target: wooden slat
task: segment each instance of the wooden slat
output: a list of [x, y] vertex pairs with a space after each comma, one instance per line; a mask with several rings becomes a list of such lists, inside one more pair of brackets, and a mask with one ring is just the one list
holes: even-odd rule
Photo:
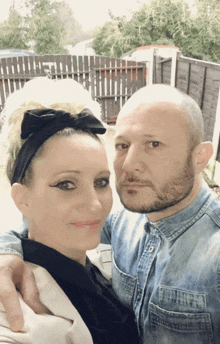
[[79, 72], [78, 82], [82, 84], [84, 83], [83, 72], [83, 58], [82, 56], [78, 56], [78, 74]]
[[66, 55], [60, 55], [61, 67], [62, 65], [61, 69], [62, 67], [62, 78], [65, 79], [66, 79], [68, 74], [67, 69], [67, 62]]
[[102, 115], [104, 120], [108, 119], [107, 118], [107, 112], [106, 105], [106, 101], [104, 96], [106, 95], [106, 85], [107, 71], [105, 70], [106, 62], [106, 58], [102, 56], [101, 55], [99, 62], [101, 69], [101, 74], [100, 78], [101, 86], [101, 90], [100, 90], [102, 98], [101, 96], [100, 100], [101, 98], [100, 104], [101, 102], [102, 111]]
[[122, 99], [120, 95], [121, 95], [121, 85], [120, 72], [118, 68], [120, 67], [120, 64], [121, 60], [117, 59], [116, 62], [117, 67], [116, 72], [117, 84], [116, 82], [117, 88], [117, 114], [119, 113], [122, 106]]
[[[10, 93], [9, 88], [9, 81], [10, 80], [4, 79], [3, 86], [4, 90], [4, 94], [5, 100]], [[3, 74], [7, 74], [8, 73], [7, 64], [7, 59], [2, 59], [1, 64], [2, 62], [2, 70]]]
[[[24, 56], [23, 59], [24, 69], [24, 73], [29, 76], [29, 74], [30, 76], [30, 72], [29, 65], [28, 56]], [[29, 77], [28, 78], [27, 80], [29, 80]]]
[[84, 70], [84, 85], [87, 90], [89, 90], [90, 84], [89, 76], [90, 72], [89, 67], [89, 58], [88, 56], [84, 56], [84, 62], [83, 66]]
[[94, 67], [95, 75], [94, 73], [95, 81], [94, 79], [95, 87], [95, 96], [97, 97], [101, 95], [100, 87], [101, 81], [100, 83], [101, 77], [101, 72], [95, 67], [98, 66], [99, 66], [100, 61], [99, 63], [100, 58], [99, 56], [95, 56], [95, 62], [94, 60], [95, 64], [94, 66], [95, 68]]
[[56, 74], [57, 72], [56, 78], [58, 79], [62, 79], [62, 72], [61, 59], [60, 55], [56, 55], [54, 58], [55, 64]]
[[41, 73], [41, 69], [40, 64], [41, 66], [40, 57], [39, 56], [35, 56], [34, 60], [35, 62], [35, 71], [36, 75], [39, 75]]
[[[5, 100], [5, 96], [4, 83], [4, 79], [1, 79], [0, 82], [0, 100], [1, 98], [0, 103], [0, 110], [1, 112], [3, 105], [4, 107]], [[1, 59], [0, 61], [0, 73], [3, 73]]]
[[115, 97], [116, 91], [116, 78], [115, 73], [116, 69], [115, 63], [115, 59], [112, 58], [110, 61], [111, 67], [111, 95], [115, 98], [112, 98], [112, 106], [111, 113], [108, 119], [108, 123], [113, 124], [115, 123], [116, 117], [118, 115], [117, 112], [117, 97]]
[[35, 56], [29, 56], [29, 61], [30, 71], [30, 75], [34, 76], [32, 75], [36, 76], [36, 71], [35, 60]]
[[112, 73], [111, 60], [110, 58], [106, 58], [105, 64], [108, 69], [107, 71], [106, 82], [106, 86], [105, 95], [112, 98], [107, 98], [105, 102], [106, 110], [106, 121], [113, 115], [113, 111], [114, 105], [111, 91], [112, 87], [111, 88], [112, 82]]
[[90, 70], [89, 77], [89, 83], [90, 85], [89, 90], [92, 95], [92, 96], [95, 100], [95, 81], [94, 62], [95, 64], [94, 60], [94, 56], [90, 56], [89, 61], [89, 66]]
[[[132, 65], [133, 67], [133, 61], [126, 61], [126, 65], [127, 67], [125, 71], [126, 80], [127, 84], [127, 93], [128, 95], [132, 94], [133, 80], [132, 82], [133, 74], [131, 77], [132, 69], [133, 71]], [[126, 101], [128, 100], [129, 96], [127, 96]]]
[[[120, 67], [121, 67], [120, 71], [121, 83], [121, 94], [127, 94], [127, 78], [125, 73], [127, 68], [127, 61], [123, 60], [120, 60]], [[122, 96], [121, 105], [122, 106], [124, 105], [127, 99], [126, 99], [127, 97], [126, 96]], [[133, 68], [130, 69], [130, 74], [131, 82], [132, 84], [133, 74]]]
[[78, 65], [77, 56], [72, 56], [72, 64], [74, 75], [74, 80], [77, 81], [78, 81]]
[[[9, 58], [8, 57], [7, 62], [8, 73], [13, 75], [12, 59], [13, 58]], [[10, 93], [14, 92], [15, 86], [15, 84], [13, 78], [9, 80], [9, 91]]]

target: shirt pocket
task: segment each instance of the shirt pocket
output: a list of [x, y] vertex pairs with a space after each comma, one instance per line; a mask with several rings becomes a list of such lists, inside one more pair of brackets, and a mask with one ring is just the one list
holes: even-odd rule
[[149, 306], [149, 310], [150, 330], [152, 337], [152, 343], [158, 343], [163, 344], [167, 343], [174, 344], [178, 343], [185, 344], [213, 344], [213, 334], [210, 313], [196, 313], [178, 312], [168, 311], [150, 302]]
[[137, 278], [136, 278], [121, 271], [118, 267], [115, 261], [114, 256], [112, 259], [112, 282], [113, 288], [116, 294], [122, 303], [129, 307], [130, 308], [132, 308], [132, 304], [134, 292], [136, 284]]

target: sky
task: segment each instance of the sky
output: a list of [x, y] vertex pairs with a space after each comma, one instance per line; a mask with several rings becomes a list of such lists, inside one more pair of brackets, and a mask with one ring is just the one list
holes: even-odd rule
[[[91, 29], [98, 25], [103, 25], [107, 21], [111, 19], [108, 14], [108, 10], [111, 10], [112, 14], [118, 16], [126, 15], [127, 16], [131, 15], [132, 11], [136, 11], [144, 3], [146, 3], [150, 0], [65, 0], [70, 6], [74, 12], [74, 16], [81, 25], [84, 31]], [[14, 3], [16, 9], [23, 15], [25, 15], [24, 10], [24, 6], [25, 0], [0, 0], [0, 22], [7, 20], [10, 6]], [[191, 3], [195, 0], [186, 0]]]
[[[70, 6], [73, 10], [75, 18], [81, 24], [83, 29], [86, 31], [98, 25], [103, 25], [106, 21], [110, 20], [108, 13], [108, 9], [110, 9], [114, 15], [129, 15], [133, 9], [133, 11], [137, 10], [142, 3], [149, 0], [85, 0], [65, 0]], [[23, 14], [22, 8], [24, 7], [25, 0], [0, 0], [0, 22], [7, 20], [10, 6], [14, 3], [16, 8]]]

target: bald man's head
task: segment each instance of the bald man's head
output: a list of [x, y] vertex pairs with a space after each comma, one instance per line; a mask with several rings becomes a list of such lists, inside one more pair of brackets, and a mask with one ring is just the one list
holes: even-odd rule
[[183, 111], [177, 112], [186, 118], [187, 125], [187, 129], [190, 140], [190, 147], [193, 148], [197, 145], [204, 140], [204, 130], [203, 119], [201, 110], [195, 100], [190, 97], [177, 89], [167, 85], [157, 84], [152, 85], [143, 87], [134, 94], [131, 97], [125, 104], [118, 115], [118, 119], [119, 119], [131, 113], [142, 104], [149, 105], [149, 106], [155, 103], [173, 103]]

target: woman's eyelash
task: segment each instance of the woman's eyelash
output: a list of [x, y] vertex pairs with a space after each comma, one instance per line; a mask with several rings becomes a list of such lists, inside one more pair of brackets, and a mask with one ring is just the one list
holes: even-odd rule
[[95, 187], [100, 188], [104, 188], [108, 186], [109, 184], [109, 178], [101, 178], [95, 181]]
[[56, 184], [52, 186], [58, 188], [59, 188], [59, 189], [67, 191], [72, 190], [76, 188], [75, 184], [71, 181], [67, 180], [59, 182]]
[[[59, 182], [54, 185], [49, 185], [52, 187], [54, 187], [60, 189], [64, 191], [70, 191], [76, 189], [76, 186], [72, 181], [67, 180]], [[97, 188], [101, 189], [107, 187], [109, 184], [109, 178], [100, 178], [94, 181], [94, 187]]]

